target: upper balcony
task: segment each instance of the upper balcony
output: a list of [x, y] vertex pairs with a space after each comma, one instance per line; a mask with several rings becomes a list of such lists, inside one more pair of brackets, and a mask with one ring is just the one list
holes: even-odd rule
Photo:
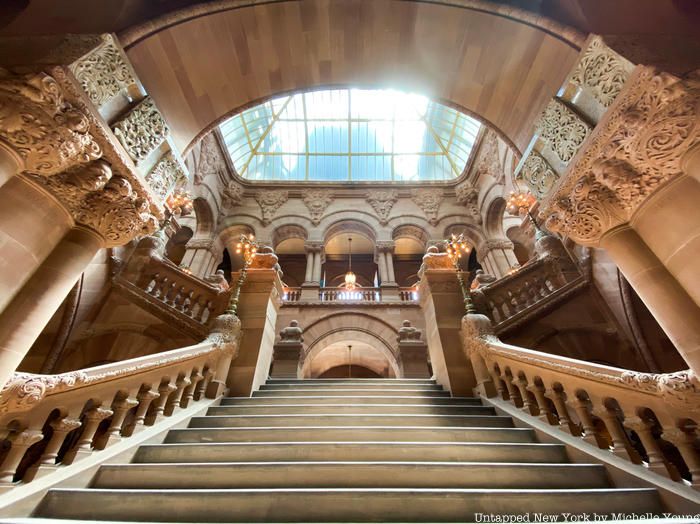
[[283, 304], [306, 304], [336, 306], [342, 306], [362, 304], [385, 304], [418, 305], [418, 292], [416, 287], [378, 287], [358, 288], [354, 290], [347, 290], [336, 287], [314, 287], [310, 288], [292, 287], [287, 287], [283, 293]]

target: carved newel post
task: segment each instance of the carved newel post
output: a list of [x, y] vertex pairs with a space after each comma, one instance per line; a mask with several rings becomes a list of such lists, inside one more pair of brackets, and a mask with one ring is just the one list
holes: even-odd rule
[[301, 356], [303, 349], [303, 339], [302, 335], [303, 331], [297, 320], [292, 320], [289, 325], [280, 331], [280, 339], [275, 345], [273, 351], [273, 360], [271, 374], [272, 378], [297, 378]]
[[462, 323], [461, 334], [465, 352], [471, 363], [476, 381], [474, 389], [474, 394], [479, 396], [492, 397], [496, 395], [496, 391], [490, 374], [486, 362], [483, 357], [483, 353], [487, 348], [487, 341], [498, 341], [494, 333], [490, 319], [486, 316], [481, 314], [469, 313], [462, 318]]
[[216, 317], [209, 335], [206, 340], [213, 343], [222, 353], [217, 363], [213, 378], [208, 384], [205, 394], [206, 398], [215, 398], [223, 394], [226, 388], [226, 382], [230, 367], [232, 362], [238, 355], [240, 345], [241, 329], [241, 320], [233, 313], [228, 311], [223, 314]]
[[422, 330], [412, 326], [410, 320], [403, 320], [401, 329], [399, 328], [397, 338], [400, 358], [403, 370], [403, 374], [404, 378], [430, 378], [431, 374], [428, 364], [428, 359], [427, 346], [422, 339]]

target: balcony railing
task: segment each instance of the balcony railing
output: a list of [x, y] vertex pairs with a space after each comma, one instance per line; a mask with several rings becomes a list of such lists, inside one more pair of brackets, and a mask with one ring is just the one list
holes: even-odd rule
[[[318, 288], [317, 300], [312, 302], [333, 303], [377, 303], [388, 302], [415, 303], [418, 299], [417, 291], [413, 288], [399, 288], [398, 291], [398, 300], [388, 300], [385, 291], [380, 287], [374, 287], [370, 288], [360, 288], [351, 291], [340, 288]], [[301, 288], [286, 288], [283, 298], [284, 301], [289, 303], [296, 302], [303, 302]]]

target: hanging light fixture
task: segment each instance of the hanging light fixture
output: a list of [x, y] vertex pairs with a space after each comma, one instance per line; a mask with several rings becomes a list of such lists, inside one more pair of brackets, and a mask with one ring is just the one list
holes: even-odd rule
[[532, 206], [536, 201], [535, 197], [528, 191], [511, 191], [505, 207], [510, 215], [515, 216], [524, 217]]
[[351, 245], [352, 239], [350, 236], [348, 239], [349, 250], [348, 269], [345, 275], [344, 280], [344, 286], [346, 290], [354, 290], [356, 287], [356, 277], [352, 270], [351, 263], [352, 265], [352, 254]]
[[349, 360], [348, 369], [348, 378], [352, 378], [352, 352], [351, 354], [352, 349], [352, 345], [348, 345], [348, 356]]

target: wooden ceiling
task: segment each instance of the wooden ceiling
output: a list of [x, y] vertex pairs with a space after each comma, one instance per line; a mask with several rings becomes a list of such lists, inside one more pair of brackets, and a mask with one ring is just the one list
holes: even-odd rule
[[169, 26], [137, 41], [127, 49], [137, 73], [172, 127], [175, 141], [182, 150], [222, 118], [254, 102], [284, 92], [331, 85], [384, 86], [420, 92], [476, 114], [498, 128], [522, 151], [532, 134], [532, 122], [559, 87], [575, 61], [579, 51], [572, 44], [531, 25], [475, 9], [417, 1], [385, 0], [293, 0], [285, 2], [250, 5], [198, 16]]

